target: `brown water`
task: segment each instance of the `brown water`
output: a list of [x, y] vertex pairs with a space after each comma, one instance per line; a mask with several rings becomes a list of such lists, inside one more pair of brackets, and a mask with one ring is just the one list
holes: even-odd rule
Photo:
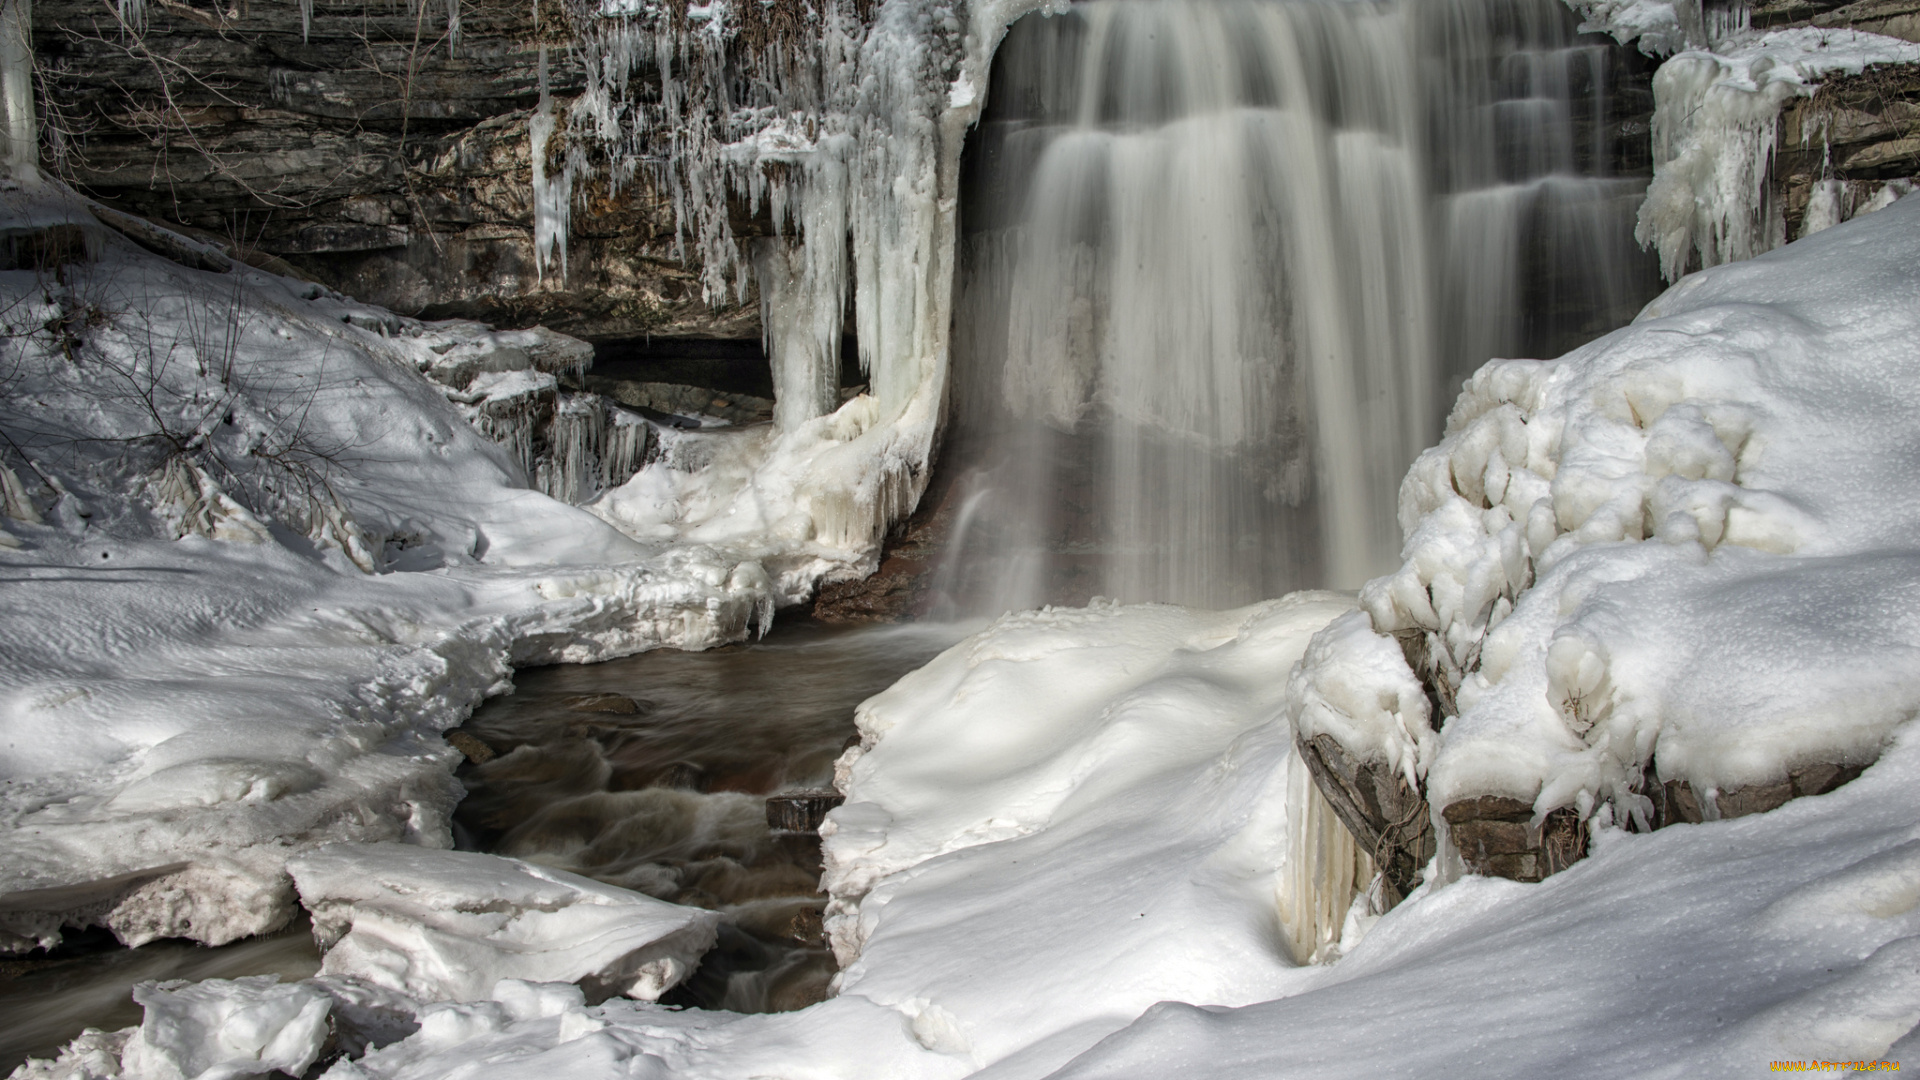
[[462, 729], [498, 756], [458, 772], [469, 793], [455, 814], [460, 846], [522, 858], [676, 902], [726, 912], [731, 921], [695, 976], [668, 997], [669, 1002], [745, 1012], [785, 1011], [823, 999], [835, 968], [822, 938], [819, 847], [816, 836], [774, 833], [766, 824], [765, 797], [780, 791], [828, 786], [834, 761], [855, 736], [854, 707], [963, 637], [966, 627], [917, 625], [837, 629], [805, 624], [776, 628], [765, 640], [696, 653], [661, 650], [607, 663], [521, 670], [513, 694], [486, 703]]

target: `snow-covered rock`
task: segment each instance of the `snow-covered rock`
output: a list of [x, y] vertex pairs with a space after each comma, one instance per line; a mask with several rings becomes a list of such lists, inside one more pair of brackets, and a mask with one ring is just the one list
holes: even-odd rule
[[324, 953], [322, 975], [355, 979], [423, 1001], [476, 1001], [491, 998], [500, 980], [582, 984], [596, 1001], [616, 994], [651, 1001], [690, 974], [715, 939], [720, 916], [510, 858], [390, 844], [327, 846], [292, 859], [288, 865]]
[[1655, 785], [1683, 781], [1712, 818], [1719, 795], [1783, 782], [1798, 769], [1871, 763], [1920, 707], [1920, 630], [1909, 595], [1920, 589], [1920, 514], [1905, 448], [1917, 438], [1915, 376], [1920, 367], [1920, 199], [1909, 198], [1766, 256], [1690, 277], [1651, 304], [1635, 323], [1553, 362], [1500, 361], [1481, 369], [1460, 396], [1442, 443], [1419, 458], [1401, 489], [1406, 564], [1361, 592], [1376, 633], [1424, 636], [1430, 677], [1457, 706], [1431, 746], [1384, 708], [1404, 697], [1406, 669], [1379, 660], [1395, 644], [1383, 637], [1321, 638], [1299, 679], [1341, 683], [1350, 701], [1338, 723], [1317, 722], [1357, 756], [1415, 764], [1435, 808], [1484, 794], [1520, 800], [1540, 819], [1561, 806], [1606, 821], [1649, 823]]

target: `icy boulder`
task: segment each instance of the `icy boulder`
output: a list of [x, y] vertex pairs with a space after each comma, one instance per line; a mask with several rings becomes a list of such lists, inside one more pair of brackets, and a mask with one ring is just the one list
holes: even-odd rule
[[482, 854], [424, 849], [402, 844], [339, 844], [294, 859], [288, 864], [325, 956], [322, 975], [351, 977], [425, 1001], [471, 1002], [491, 998], [500, 979], [579, 984], [596, 1000], [620, 994], [651, 1001], [690, 973], [715, 939], [719, 916], [519, 861]]

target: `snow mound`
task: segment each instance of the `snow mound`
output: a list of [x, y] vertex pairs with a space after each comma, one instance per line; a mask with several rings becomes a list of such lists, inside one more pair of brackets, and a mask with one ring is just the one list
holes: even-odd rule
[[1592, 856], [1537, 885], [1472, 876], [1415, 897], [1388, 913], [1353, 951], [1298, 994], [1230, 1011], [1165, 1003], [1056, 1074], [1056, 1080], [1202, 1075], [1219, 1080], [1285, 1080], [1364, 1075], [1527, 1077], [1706, 1076], [1752, 1079], [1777, 1074], [1772, 1062], [1861, 1062], [1912, 1063], [1920, 1052], [1920, 891], [1916, 891], [1914, 833], [1920, 822], [1920, 741], [1908, 727], [1878, 764], [1841, 790], [1740, 820], [1676, 826], [1643, 836], [1602, 829]]
[[691, 972], [714, 941], [720, 916], [512, 859], [474, 853], [431, 850], [400, 844], [342, 845], [321, 848], [291, 860], [288, 866], [324, 951], [322, 975], [351, 978], [423, 1001], [476, 1001], [492, 997], [500, 980], [583, 984], [597, 999], [617, 994], [652, 1001]]
[[[986, 1064], [1056, 1036], [1070, 1043], [1166, 997], [1220, 1004], [1273, 992], [1338, 929], [1357, 888], [1367, 883], [1351, 844], [1325, 852], [1306, 840], [1321, 819], [1308, 810], [1312, 787], [1295, 766], [1284, 720], [1284, 678], [1311, 633], [1349, 607], [1344, 597], [1300, 594], [1245, 610], [1210, 613], [1163, 606], [1054, 609], [1008, 616], [866, 702], [856, 713], [865, 747], [850, 750], [836, 770], [848, 798], [823, 825], [829, 933], [843, 965], [842, 990], [906, 1011], [922, 1044]], [[1285, 871], [1301, 859], [1334, 895], [1331, 928], [1282, 917], [1310, 908]], [[1026, 989], [1003, 993], [1001, 978]]]
[[[1910, 198], [1761, 258], [1691, 277], [1652, 303], [1634, 324], [1555, 361], [1494, 361], [1467, 383], [1441, 443], [1418, 459], [1400, 491], [1405, 565], [1361, 591], [1375, 636], [1343, 623], [1318, 639], [1296, 681], [1340, 685], [1346, 699], [1298, 718], [1365, 760], [1415, 764], [1435, 808], [1485, 793], [1532, 803], [1537, 820], [1556, 807], [1647, 825], [1652, 784], [1685, 781], [1713, 817], [1715, 800], [1736, 789], [1783, 782], [1794, 769], [1871, 763], [1920, 707], [1920, 503], [1910, 478], [1920, 346], [1920, 199]], [[1401, 712], [1411, 671], [1395, 645], [1412, 645], [1449, 716], [1437, 718], [1437, 737]]]

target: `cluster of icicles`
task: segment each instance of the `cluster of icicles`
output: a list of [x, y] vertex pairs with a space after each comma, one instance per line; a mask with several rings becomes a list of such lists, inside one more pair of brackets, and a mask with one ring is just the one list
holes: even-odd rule
[[507, 449], [520, 464], [535, 489], [560, 501], [579, 506], [624, 483], [646, 465], [657, 444], [650, 424], [644, 417], [609, 403], [606, 399], [594, 393], [562, 393], [553, 398], [550, 412], [534, 397], [493, 402], [472, 411], [471, 420], [480, 432]]

